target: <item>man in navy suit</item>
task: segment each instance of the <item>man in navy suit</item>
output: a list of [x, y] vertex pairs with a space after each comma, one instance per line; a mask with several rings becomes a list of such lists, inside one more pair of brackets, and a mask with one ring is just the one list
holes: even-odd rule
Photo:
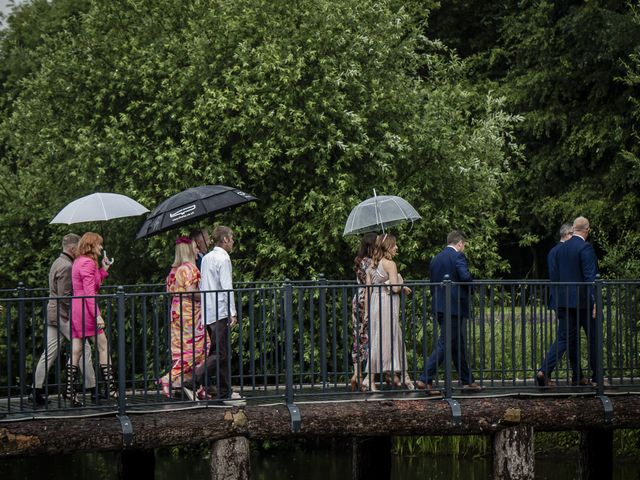
[[553, 344], [536, 376], [536, 382], [541, 386], [546, 385], [558, 359], [559, 360], [567, 349], [572, 370], [572, 383], [590, 384], [590, 380], [582, 378], [580, 368], [580, 352], [578, 346], [579, 326], [583, 328], [588, 339], [589, 361], [593, 380], [595, 380], [596, 368], [595, 302], [593, 287], [589, 285], [578, 285], [578, 283], [593, 283], [598, 273], [597, 260], [593, 246], [586, 242], [590, 231], [589, 221], [584, 217], [577, 217], [573, 222], [573, 236], [561, 245], [550, 260], [549, 271], [551, 281], [570, 284], [553, 287], [557, 294], [553, 300], [557, 310], [558, 324], [557, 345]]
[[[536, 381], [541, 386], [548, 385], [553, 385], [556, 383], [548, 378], [554, 369], [559, 358], [563, 356], [567, 348], [566, 327], [566, 323], [563, 328], [559, 324], [557, 328], [556, 339], [550, 348], [540, 370], [544, 374], [536, 376]], [[560, 238], [559, 242], [549, 251], [547, 258], [549, 277], [551, 282], [558, 282], [558, 274], [556, 264], [556, 258], [559, 250], [564, 243], [572, 237], [573, 233], [573, 223], [565, 223], [560, 228], [559, 234]], [[548, 305], [549, 309], [556, 311], [556, 318], [558, 318], [557, 309], [555, 304], [555, 300], [558, 295], [558, 285], [551, 285], [550, 288]]]
[[[480, 386], [475, 383], [466, 358], [465, 325], [464, 319], [468, 318], [469, 310], [469, 286], [457, 284], [472, 281], [464, 251], [466, 240], [461, 231], [453, 230], [447, 237], [447, 246], [431, 260], [429, 268], [430, 283], [440, 284], [447, 274], [453, 283], [451, 290], [451, 345], [452, 358], [464, 390], [479, 390]], [[427, 389], [432, 392], [432, 381], [438, 366], [443, 365], [445, 354], [444, 326], [446, 301], [444, 287], [440, 285], [431, 285], [432, 303], [432, 314], [437, 320], [440, 332], [436, 348], [428, 359], [426, 373], [421, 374], [415, 385], [420, 389]]]

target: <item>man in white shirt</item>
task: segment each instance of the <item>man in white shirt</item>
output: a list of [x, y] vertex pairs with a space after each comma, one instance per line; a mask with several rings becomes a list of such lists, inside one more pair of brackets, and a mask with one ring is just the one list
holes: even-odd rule
[[234, 240], [233, 231], [227, 226], [217, 226], [213, 232], [213, 239], [215, 247], [203, 257], [201, 268], [201, 303], [203, 316], [211, 341], [208, 357], [217, 356], [218, 385], [217, 392], [218, 398], [223, 399], [235, 398], [240, 396], [232, 393], [231, 380], [228, 355], [229, 328], [236, 324], [237, 318], [232, 280], [232, 266], [229, 254], [233, 250]]

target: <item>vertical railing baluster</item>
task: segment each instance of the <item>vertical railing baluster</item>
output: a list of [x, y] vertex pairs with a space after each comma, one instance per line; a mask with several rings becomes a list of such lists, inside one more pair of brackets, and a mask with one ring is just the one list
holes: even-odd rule
[[320, 350], [320, 365], [322, 386], [323, 390], [327, 388], [327, 360], [326, 347], [327, 335], [326, 300], [326, 290], [327, 282], [323, 274], [319, 274], [319, 304], [320, 326], [320, 340], [319, 344]]

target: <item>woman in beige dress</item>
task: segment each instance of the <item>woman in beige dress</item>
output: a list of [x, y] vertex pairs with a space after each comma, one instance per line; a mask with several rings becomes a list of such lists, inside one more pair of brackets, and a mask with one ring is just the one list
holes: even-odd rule
[[375, 378], [376, 374], [384, 373], [386, 381], [390, 383], [392, 378], [395, 386], [404, 386], [412, 391], [415, 387], [407, 371], [408, 366], [403, 335], [399, 319], [400, 297], [401, 290], [409, 296], [411, 289], [403, 285], [403, 280], [397, 269], [396, 263], [392, 260], [398, 250], [395, 237], [389, 234], [384, 234], [377, 237], [371, 265], [367, 272], [367, 284], [371, 286], [368, 297], [368, 305], [370, 332], [370, 349], [367, 370], [368, 376], [363, 382], [362, 390], [378, 390], [375, 381], [371, 383], [371, 378]]

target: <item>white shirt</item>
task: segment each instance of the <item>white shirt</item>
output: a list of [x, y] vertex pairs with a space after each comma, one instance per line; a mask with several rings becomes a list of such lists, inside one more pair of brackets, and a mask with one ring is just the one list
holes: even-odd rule
[[201, 266], [201, 289], [204, 293], [201, 294], [201, 304], [203, 308], [205, 323], [210, 325], [218, 320], [236, 316], [236, 311], [232, 280], [232, 264], [228, 253], [223, 248], [216, 246], [212, 251], [206, 254], [203, 258]]

